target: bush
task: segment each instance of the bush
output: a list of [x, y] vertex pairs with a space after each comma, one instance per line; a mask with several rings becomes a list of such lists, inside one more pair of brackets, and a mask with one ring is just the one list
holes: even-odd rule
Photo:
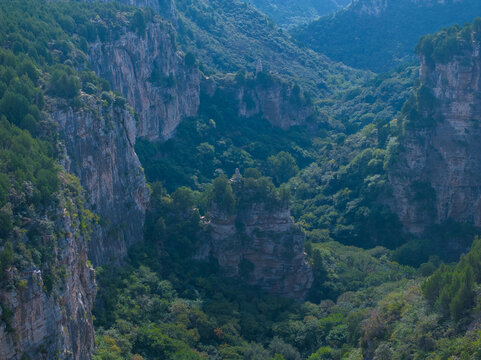
[[284, 151], [280, 151], [277, 155], [269, 157], [267, 161], [267, 166], [269, 170], [269, 175], [272, 176], [274, 183], [278, 186], [283, 183], [287, 182], [290, 178], [296, 175], [299, 169], [294, 158], [291, 154]]
[[232, 187], [228, 178], [224, 174], [214, 180], [212, 194], [212, 200], [218, 207], [219, 205], [220, 210], [224, 211], [228, 214], [233, 214], [235, 210], [236, 204], [236, 199], [233, 192]]
[[139, 34], [143, 36], [145, 34], [147, 23], [146, 25], [146, 20], [144, 16], [144, 14], [142, 10], [136, 10], [131, 20], [131, 29]]
[[0, 254], [0, 259], [2, 267], [2, 271], [4, 271], [8, 268], [13, 264], [14, 255], [12, 243], [10, 242], [6, 242]]
[[190, 68], [195, 66], [197, 62], [194, 54], [190, 52], [187, 52], [185, 56], [185, 65]]
[[453, 320], [458, 321], [467, 315], [473, 308], [475, 297], [474, 287], [475, 283], [481, 282], [481, 239], [477, 238], [473, 243], [472, 248], [468, 254], [462, 257], [458, 264], [453, 269], [443, 264], [437, 271], [424, 282], [422, 286], [423, 294], [429, 304], [441, 313], [445, 317], [450, 316]]
[[73, 98], [78, 95], [81, 87], [79, 79], [74, 74], [68, 74], [65, 70], [61, 69], [57, 69], [52, 72], [48, 87], [49, 93], [53, 95], [69, 99]]

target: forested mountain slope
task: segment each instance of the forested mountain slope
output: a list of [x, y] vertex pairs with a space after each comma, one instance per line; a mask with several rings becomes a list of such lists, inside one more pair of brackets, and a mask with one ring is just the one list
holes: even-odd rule
[[249, 4], [236, 0], [232, 1], [222, 0], [204, 0], [200, 1], [180, 0], [176, 2], [178, 14], [178, 41], [185, 51], [191, 51], [200, 62], [202, 71], [207, 75], [219, 72], [236, 72], [243, 68], [249, 72], [255, 72], [260, 59], [263, 70], [278, 74], [287, 80], [295, 81], [315, 96], [324, 96], [363, 81], [370, 76], [365, 73], [334, 62], [322, 55], [305, 48], [300, 47], [281, 29], [272, 21]]
[[478, 301], [480, 278], [479, 239], [466, 254], [479, 232], [479, 158], [480, 20], [423, 37], [416, 48], [422, 65], [403, 66], [377, 76], [334, 63], [323, 56], [300, 48], [281, 30], [253, 7], [236, 1], [208, 0], [94, 2], [30, 0], [0, 1], [0, 359], [93, 359], [97, 360], [218, 359], [300, 360], [476, 358], [480, 353]]
[[403, 62], [414, 58], [413, 49], [419, 37], [428, 33], [438, 31], [449, 25], [470, 22], [477, 16], [481, 16], [481, 3], [476, 0], [450, 0], [446, 1], [430, 0], [426, 1], [408, 0], [356, 0], [347, 8], [333, 15], [325, 16], [306, 25], [293, 30], [294, 37], [307, 46], [336, 60], [356, 68], [368, 69], [377, 72], [386, 71]]
[[273, 19], [280, 26], [288, 29], [292, 27], [304, 24], [320, 16], [331, 14], [341, 9], [350, 3], [350, 0], [303, 0], [299, 1], [285, 0], [245, 0], [251, 3], [258, 9]]

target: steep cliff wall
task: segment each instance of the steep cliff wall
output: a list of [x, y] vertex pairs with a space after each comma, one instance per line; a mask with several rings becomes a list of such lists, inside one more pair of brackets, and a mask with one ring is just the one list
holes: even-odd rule
[[[82, 213], [82, 204], [78, 202], [78, 192], [73, 198], [71, 190], [77, 188], [74, 179], [63, 173], [63, 187], [58, 198], [58, 207], [45, 216], [29, 218], [23, 217], [23, 221], [30, 221], [30, 227], [40, 228], [44, 245], [48, 247], [53, 239], [55, 245], [48, 249], [53, 252], [50, 262], [44, 267], [45, 271], [33, 263], [24, 271], [18, 271], [14, 266], [9, 269], [6, 281], [7, 285], [0, 293], [1, 312], [0, 333], [0, 358], [5, 360], [25, 358], [30, 359], [90, 359], [94, 346], [94, 331], [91, 314], [95, 293], [95, 284], [93, 270], [87, 264], [87, 253], [88, 231], [82, 231], [83, 226], [89, 227]], [[25, 233], [23, 241], [29, 243]]]
[[264, 203], [254, 203], [246, 209], [240, 210], [237, 214], [230, 216], [219, 210], [215, 205], [210, 212], [210, 234], [208, 242], [198, 251], [197, 259], [205, 259], [211, 256], [217, 259], [226, 276], [240, 276], [250, 284], [258, 286], [263, 290], [269, 293], [301, 300], [304, 298], [312, 283], [313, 279], [312, 271], [306, 260], [304, 250], [304, 234], [292, 221], [288, 207], [284, 207], [274, 210], [267, 210]]
[[[121, 100], [117, 106], [113, 95], [104, 95], [102, 99], [82, 93], [82, 106], [75, 110], [60, 99], [49, 99], [47, 106], [49, 116], [47, 121], [53, 121], [58, 127], [60, 149], [64, 154], [62, 164], [66, 170], [78, 176], [80, 182], [62, 172], [64, 187], [59, 196], [59, 204], [56, 212], [47, 216], [23, 217], [20, 222], [28, 221], [44, 239], [56, 239], [52, 263], [47, 265], [48, 275], [43, 274], [40, 267], [32, 265], [25, 271], [20, 272], [13, 268], [9, 271], [7, 291], [0, 291], [0, 300], [4, 323], [0, 327], [0, 359], [19, 359], [24, 353], [34, 359], [90, 359], [94, 345], [94, 333], [91, 312], [95, 296], [95, 283], [92, 269], [87, 264], [87, 258], [95, 265], [101, 265], [110, 260], [117, 260], [125, 256], [130, 245], [143, 238], [143, 227], [145, 212], [149, 197], [142, 168], [134, 150], [135, 138], [135, 118]], [[86, 212], [83, 201], [78, 201], [83, 186], [85, 190], [85, 206], [93, 212]], [[68, 193], [74, 189], [77, 193], [77, 198]]]
[[89, 246], [89, 258], [96, 267], [112, 259], [118, 259], [126, 255], [128, 247], [136, 241], [143, 239], [143, 227], [145, 212], [149, 199], [149, 193], [146, 187], [144, 173], [134, 149], [135, 141], [135, 118], [124, 105], [108, 105], [88, 95], [83, 95], [85, 105], [78, 111], [71, 109], [58, 109], [54, 104], [51, 110], [52, 118], [58, 125], [60, 137], [66, 148], [65, 168], [77, 176], [86, 192], [87, 206], [100, 217], [99, 223], [94, 230]]
[[[119, 2], [130, 5], [141, 7], [147, 7], [151, 8], [155, 11], [160, 14], [165, 18], [174, 19], [176, 14], [176, 9], [175, 4], [173, 0], [120, 0]], [[92, 2], [97, 0], [82, 0], [88, 2]], [[102, 1], [112, 1], [110, 0], [99, 0]]]
[[184, 57], [175, 47], [175, 31], [171, 25], [156, 21], [148, 25], [144, 35], [132, 32], [127, 32], [118, 39], [108, 43], [97, 42], [91, 45], [90, 52], [90, 62], [98, 75], [110, 81], [114, 89], [124, 95], [139, 115], [139, 120], [137, 126], [137, 137], [142, 137], [150, 140], [167, 139], [173, 136], [175, 129], [183, 118], [196, 115], [199, 106], [200, 96], [200, 72], [194, 63], [187, 63]]
[[417, 102], [417, 108], [406, 116], [406, 131], [400, 142], [399, 159], [389, 172], [389, 178], [393, 187], [394, 201], [392, 206], [409, 232], [421, 233], [430, 223], [441, 223], [449, 219], [462, 222], [471, 222], [481, 227], [481, 61], [480, 52], [481, 42], [475, 39], [477, 33], [471, 33], [468, 40], [458, 39], [459, 51], [448, 58], [436, 59], [430, 54], [421, 54], [421, 68], [420, 73], [422, 85], [412, 103]]
[[257, 116], [261, 116], [267, 120], [273, 125], [285, 129], [298, 125], [305, 125], [308, 118], [314, 114], [314, 108], [309, 99], [308, 100], [298, 86], [289, 84], [282, 81], [277, 77], [267, 73], [263, 73], [254, 78], [248, 78], [234, 79], [228, 76], [214, 79], [208, 78], [203, 80], [201, 85], [203, 92], [212, 97], [218, 91], [222, 92], [224, 96], [235, 100], [238, 116], [246, 118]]
[[293, 126], [305, 124], [306, 119], [314, 113], [313, 107], [303, 104], [300, 95], [294, 92], [293, 88], [284, 84], [279, 83], [272, 86], [263, 86], [259, 85], [253, 88], [242, 87], [238, 92], [239, 114], [242, 117], [251, 117], [260, 114], [268, 120], [272, 125], [287, 129]]

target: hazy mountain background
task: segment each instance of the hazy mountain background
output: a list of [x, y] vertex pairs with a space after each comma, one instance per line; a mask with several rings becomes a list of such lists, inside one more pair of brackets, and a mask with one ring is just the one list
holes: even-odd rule
[[420, 36], [429, 33], [438, 31], [445, 27], [455, 24], [463, 25], [481, 14], [481, 3], [476, 0], [450, 0], [444, 1], [430, 0], [426, 1], [408, 0], [356, 0], [347, 8], [329, 16], [325, 16], [292, 30], [292, 35], [303, 44], [335, 60], [356, 68], [367, 69], [377, 72], [386, 71], [406, 61], [410, 61], [416, 59], [413, 50]]
[[307, 23], [316, 18], [325, 15], [333, 13], [341, 9], [350, 3], [350, 0], [307, 0], [303, 1], [283, 0], [246, 0], [251, 4], [270, 17], [280, 26], [287, 29]]

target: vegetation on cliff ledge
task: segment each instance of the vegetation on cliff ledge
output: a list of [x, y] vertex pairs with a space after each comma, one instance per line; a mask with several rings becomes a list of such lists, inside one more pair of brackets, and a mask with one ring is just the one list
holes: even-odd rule
[[[303, 125], [284, 130], [273, 126], [263, 116], [241, 117], [232, 93], [219, 87], [212, 95], [203, 88], [198, 116], [184, 120], [171, 140], [155, 143], [139, 140], [135, 146], [150, 183], [151, 199], [144, 226], [145, 236], [132, 247], [127, 258], [95, 269], [99, 286], [95, 311], [96, 341], [94, 360], [141, 359], [323, 360], [358, 359], [475, 359], [481, 356], [479, 313], [481, 306], [481, 239], [474, 240], [480, 231], [471, 224], [452, 221], [432, 225], [420, 237], [405, 233], [400, 221], [388, 205], [392, 192], [388, 170], [399, 164], [400, 144], [408, 129], [432, 129], [436, 124], [430, 115], [438, 105], [428, 85], [416, 82], [417, 65], [400, 67], [377, 77], [336, 64], [319, 54], [303, 49], [267, 18], [248, 5], [236, 1], [218, 0], [199, 1], [177, 0], [178, 46], [185, 50], [188, 65], [198, 64], [206, 75], [228, 70], [235, 89], [270, 85], [278, 75], [289, 79], [286, 87], [293, 95], [287, 100], [293, 107], [314, 106], [315, 110]], [[62, 239], [88, 242], [92, 225], [98, 220], [93, 209], [87, 210], [79, 181], [59, 165], [65, 160], [63, 147], [49, 116], [52, 109], [85, 110], [90, 100], [102, 108], [129, 106], [123, 98], [110, 90], [110, 84], [90, 71], [87, 56], [89, 43], [114, 39], [127, 30], [144, 37], [147, 24], [159, 16], [151, 10], [132, 7], [113, 2], [85, 3], [74, 1], [0, 0], [0, 295], [26, 290], [25, 274], [38, 270], [42, 273], [43, 296], [60, 303], [54, 290], [63, 291], [62, 282], [73, 270], [59, 263]], [[259, 205], [267, 212], [291, 209], [294, 223], [306, 233], [305, 251], [315, 279], [304, 303], [271, 296], [248, 284], [241, 268], [237, 278], [226, 278], [216, 259], [200, 260], [199, 248], [209, 234], [207, 227], [211, 213], [227, 217]], [[479, 42], [481, 19], [470, 25], [452, 27], [422, 38], [416, 50], [431, 63], [445, 63], [472, 50], [472, 40]], [[378, 69], [406, 53], [388, 53], [372, 62], [360, 50], [349, 48], [353, 63]], [[412, 201], [431, 208], [436, 195], [430, 183], [415, 182]], [[334, 24], [349, 21], [348, 12], [310, 26], [323, 23], [330, 34], [342, 32], [339, 42], [353, 34]], [[1, 302], [0, 324], [8, 336], [17, 336], [12, 325], [13, 310]], [[175, 77], [160, 78], [154, 68], [150, 81], [169, 86]], [[269, 70], [246, 76], [260, 57]], [[75, 234], [58, 230], [62, 220], [69, 221]], [[393, 27], [397, 37], [411, 38], [417, 29], [404, 33]], [[375, 45], [387, 36], [376, 28]], [[345, 49], [331, 48], [334, 53], [345, 59]], [[237, 50], [246, 43], [246, 54]], [[369, 26], [383, 24], [383, 17]], [[234, 224], [240, 234], [243, 223]]]

